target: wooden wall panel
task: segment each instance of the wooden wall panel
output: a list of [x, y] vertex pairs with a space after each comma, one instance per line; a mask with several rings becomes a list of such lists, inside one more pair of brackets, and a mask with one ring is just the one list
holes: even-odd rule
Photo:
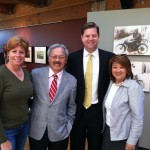
[[71, 7], [73, 6], [80, 5], [88, 3], [92, 3], [88, 1], [90, 0], [50, 0], [50, 4], [46, 7], [42, 7], [42, 8], [35, 7], [28, 5], [24, 4], [20, 4], [16, 5], [16, 9], [14, 14], [10, 15], [8, 15], [0, 14], [0, 22], [1, 20], [5, 20], [7, 19], [19, 17], [32, 14], [48, 11], [53, 10], [57, 10], [61, 8]]
[[58, 9], [54, 10], [51, 10], [34, 14], [22, 16], [23, 17], [18, 17], [5, 20], [1, 21], [0, 24], [0, 29], [6, 29], [22, 27], [26, 26], [30, 26], [42, 24], [46, 24], [48, 23], [61, 21], [70, 20], [86, 18], [87, 14], [91, 7], [90, 3], [84, 3], [86, 4], [79, 5], [63, 8]]
[[[106, 0], [106, 10], [117, 10], [122, 9], [121, 6], [120, 0]], [[133, 0], [133, 9], [136, 8], [146, 8], [150, 7], [150, 0]]]
[[[0, 30], [25, 26], [31, 26], [39, 24], [45, 24], [50, 22], [54, 22], [67, 20], [71, 20], [85, 18], [87, 17], [87, 12], [94, 11], [111, 10], [115, 10], [122, 9], [121, 6], [120, 0], [108, 0], [97, 2], [93, 0], [50, 0], [50, 2], [49, 6], [40, 8], [35, 7], [27, 5], [19, 4], [16, 6], [16, 10], [15, 14], [11, 15], [4, 15], [0, 14]], [[143, 8], [150, 7], [150, 0], [133, 0], [133, 9], [136, 8]], [[102, 3], [105, 3], [105, 7], [103, 9], [102, 7]]]
[[146, 8], [150, 7], [150, 0], [134, 0], [134, 8]]
[[18, 28], [18, 27], [31, 26], [39, 24], [46, 24], [52, 22], [56, 22], [61, 21], [79, 19], [88, 17], [87, 16], [87, 12], [91, 11], [91, 5], [92, 3], [87, 0], [63, 0], [51, 0], [49, 6], [41, 8], [38, 8], [31, 6], [20, 4], [16, 6], [16, 11], [14, 15], [0, 15], [0, 28], [1, 30], [5, 29]]
[[116, 10], [121, 9], [121, 7], [120, 0], [106, 0], [105, 8], [106, 6], [105, 10]]

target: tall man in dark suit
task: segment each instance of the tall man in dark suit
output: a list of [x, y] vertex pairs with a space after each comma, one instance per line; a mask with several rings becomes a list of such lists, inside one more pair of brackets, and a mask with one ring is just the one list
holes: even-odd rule
[[[108, 63], [110, 59], [114, 54], [103, 50], [98, 48], [99, 36], [99, 27], [93, 22], [88, 22], [83, 26], [82, 30], [81, 39], [83, 43], [84, 47], [84, 48], [69, 55], [67, 66], [67, 71], [73, 75], [77, 80], [77, 95], [76, 99], [77, 109], [76, 116], [72, 131], [71, 132], [71, 150], [84, 150], [85, 148], [85, 140], [87, 137], [88, 145], [88, 150], [100, 150], [102, 139], [102, 135], [101, 135], [103, 123], [102, 106], [102, 102], [108, 86], [110, 80], [108, 70]], [[85, 92], [87, 95], [87, 93], [86, 89], [90, 88], [86, 85], [85, 78], [86, 68], [88, 60], [89, 54], [93, 55], [92, 56], [92, 95], [90, 99], [90, 106], [85, 108], [83, 105], [85, 101]]]
[[31, 109], [31, 119], [29, 135], [30, 150], [45, 150], [48, 145], [48, 150], [67, 150], [68, 142], [68, 138], [74, 121], [76, 109], [75, 99], [76, 95], [76, 79], [71, 75], [64, 70], [65, 65], [66, 65], [69, 52], [65, 46], [61, 44], [55, 44], [49, 47], [47, 54], [48, 58], [49, 66], [44, 67], [35, 69], [32, 72], [32, 78], [34, 91], [33, 102], [33, 106]]

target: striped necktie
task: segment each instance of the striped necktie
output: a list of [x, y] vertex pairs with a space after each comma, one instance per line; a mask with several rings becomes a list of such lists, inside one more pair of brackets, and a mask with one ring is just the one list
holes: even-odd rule
[[49, 93], [50, 101], [54, 101], [53, 100], [56, 94], [57, 90], [57, 77], [59, 77], [55, 74], [54, 73], [53, 78], [50, 88]]

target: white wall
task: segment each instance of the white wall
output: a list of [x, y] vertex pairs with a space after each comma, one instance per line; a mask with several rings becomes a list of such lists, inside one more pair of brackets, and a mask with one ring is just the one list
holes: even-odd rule
[[[121, 10], [105, 11], [93, 12], [89, 12], [87, 15], [87, 22], [92, 21], [99, 25], [100, 29], [100, 40], [99, 47], [108, 51], [113, 51], [113, 43], [114, 31], [114, 27], [119, 26], [139, 25], [150, 25], [150, 8], [144, 8], [140, 9], [127, 9]], [[145, 113], [144, 126], [143, 133], [140, 139], [139, 146], [145, 148], [150, 149], [150, 128], [149, 130], [150, 124], [150, 93], [145, 93]], [[150, 56], [129, 56], [130, 60], [133, 61], [139, 61], [150, 62]]]

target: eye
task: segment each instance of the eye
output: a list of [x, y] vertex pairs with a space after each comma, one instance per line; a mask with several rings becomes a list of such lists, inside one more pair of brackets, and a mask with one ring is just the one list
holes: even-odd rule
[[23, 51], [19, 52], [22, 54], [25, 54], [25, 52]]
[[55, 55], [50, 55], [52, 56], [48, 56], [53, 59], [57, 59], [57, 56]]
[[123, 69], [126, 67], [122, 66], [119, 68]]
[[62, 59], [66, 58], [64, 57], [66, 56], [60, 56], [57, 58]]
[[12, 50], [13, 53], [17, 52], [15, 51], [17, 50]]
[[60, 59], [60, 60], [65, 58], [65, 56], [61, 55], [60, 56], [54, 55], [50, 55], [49, 57], [53, 59], [58, 59], [56, 58]]
[[97, 35], [96, 34], [91, 36], [94, 38], [97, 38]]
[[113, 70], [114, 69], [118, 68], [116, 66], [112, 66]]

